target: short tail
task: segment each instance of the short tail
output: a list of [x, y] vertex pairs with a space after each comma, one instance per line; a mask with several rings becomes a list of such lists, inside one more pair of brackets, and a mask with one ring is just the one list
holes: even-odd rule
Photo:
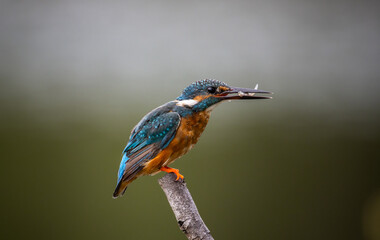
[[123, 195], [125, 192], [129, 184], [137, 178], [137, 176], [135, 176], [130, 179], [124, 180], [125, 181], [121, 180], [120, 180], [117, 185], [113, 194], [113, 197], [114, 199], [118, 197]]
[[125, 192], [129, 183], [130, 183], [130, 181], [126, 182], [128, 181], [119, 181], [117, 185], [113, 194], [113, 198], [116, 199], [117, 197], [122, 196]]
[[137, 166], [132, 168], [127, 166], [127, 163], [129, 159], [126, 154], [125, 152], [122, 159], [122, 160], [120, 164], [118, 175], [118, 181], [117, 185], [113, 194], [113, 198], [116, 198], [123, 195], [125, 192], [127, 188], [127, 186], [139, 176], [139, 172], [143, 169], [143, 166]]

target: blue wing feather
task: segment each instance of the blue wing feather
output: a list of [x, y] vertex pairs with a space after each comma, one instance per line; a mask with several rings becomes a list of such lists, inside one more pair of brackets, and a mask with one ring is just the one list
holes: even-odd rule
[[123, 156], [120, 165], [118, 175], [118, 182], [132, 178], [140, 170], [142, 165], [147, 161], [154, 158], [157, 154], [168, 146], [173, 139], [180, 123], [180, 118], [179, 114], [175, 112], [171, 112], [167, 105], [164, 105], [154, 110], [143, 118], [136, 126], [132, 132], [128, 143], [123, 152]]
[[126, 163], [129, 159], [126, 155], [125, 153], [124, 153], [121, 161], [118, 173], [118, 183], [122, 177], [125, 170]]

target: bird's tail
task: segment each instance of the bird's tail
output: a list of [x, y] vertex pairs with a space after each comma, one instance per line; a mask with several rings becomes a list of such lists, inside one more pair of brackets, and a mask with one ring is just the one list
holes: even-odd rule
[[[138, 166], [140, 165], [134, 166], [129, 166], [133, 163], [128, 162], [129, 159], [125, 153], [124, 153], [120, 166], [118, 174], [118, 182], [115, 190], [113, 194], [113, 198], [116, 198], [122, 195], [123, 195], [127, 188], [127, 186], [139, 176], [141, 175], [141, 170], [145, 167], [143, 166]], [[143, 156], [147, 156], [141, 153], [139, 157]]]
[[122, 181], [122, 180], [118, 182], [118, 183], [113, 194], [113, 197], [114, 199], [118, 197], [123, 195], [125, 192], [129, 184], [137, 178], [138, 177], [133, 177], [133, 178], [126, 181]]
[[120, 166], [118, 174], [118, 181], [117, 185], [113, 194], [113, 198], [116, 198], [122, 195], [123, 195], [126, 190], [127, 186], [131, 181], [125, 180], [123, 180], [123, 175], [126, 167], [126, 163], [129, 159], [124, 152], [123, 156]]
[[119, 183], [117, 185], [113, 194], [113, 197], [114, 199], [118, 197], [123, 195], [127, 188], [127, 182], [119, 181]]

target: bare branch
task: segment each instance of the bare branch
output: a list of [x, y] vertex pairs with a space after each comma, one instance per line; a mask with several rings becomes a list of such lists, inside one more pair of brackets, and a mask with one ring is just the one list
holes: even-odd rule
[[167, 197], [169, 203], [174, 213], [180, 228], [184, 233], [188, 239], [193, 240], [212, 240], [214, 239], [211, 235], [209, 230], [203, 221], [192, 198], [184, 180], [182, 181], [175, 181], [175, 174], [171, 173], [172, 174], [167, 174], [162, 177], [158, 181], [160, 185]]

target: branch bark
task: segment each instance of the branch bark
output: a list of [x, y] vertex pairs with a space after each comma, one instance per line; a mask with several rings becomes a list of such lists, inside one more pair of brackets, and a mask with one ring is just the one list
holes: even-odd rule
[[203, 221], [192, 198], [184, 180], [182, 181], [175, 181], [176, 177], [174, 173], [170, 173], [165, 175], [161, 178], [158, 181], [160, 185], [167, 197], [169, 203], [175, 215], [178, 224], [180, 228], [184, 233], [188, 239], [193, 240], [212, 240], [214, 239], [211, 235], [209, 230]]

